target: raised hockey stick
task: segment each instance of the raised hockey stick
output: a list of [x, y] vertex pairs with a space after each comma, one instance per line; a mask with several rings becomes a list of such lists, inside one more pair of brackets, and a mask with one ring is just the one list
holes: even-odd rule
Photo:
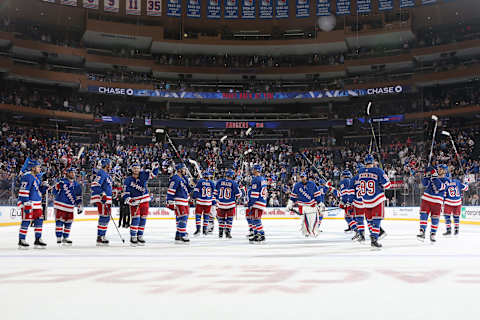
[[372, 118], [370, 116], [370, 111], [372, 104], [372, 103], [370, 100], [367, 106], [366, 113], [369, 119], [368, 120], [375, 145], [378, 156], [379, 164], [380, 167], [383, 171], [383, 164], [382, 162], [380, 150], [375, 133], [372, 122]]
[[465, 172], [459, 156], [455, 143], [451, 135], [448, 131], [442, 131], [441, 133], [449, 137], [452, 145], [454, 149], [460, 167], [464, 176], [465, 176]]
[[432, 155], [433, 155], [433, 150], [436, 133], [437, 128], [438, 124], [438, 118], [436, 115], [432, 115], [431, 118], [435, 123], [432, 139], [430, 152], [429, 156], [428, 163], [427, 167], [430, 167]]
[[184, 164], [187, 171], [187, 175], [192, 179], [192, 181], [194, 180], [192, 175], [190, 171], [180, 155], [177, 149], [173, 143], [173, 142], [168, 134], [166, 130], [162, 129], [156, 129], [156, 131], [154, 132], [161, 134], [165, 134], [166, 137], [170, 146], [171, 146], [179, 160], [180, 160], [180, 162]]
[[311, 161], [304, 153], [300, 152], [300, 153], [304, 159], [305, 159], [312, 169], [314, 169], [319, 176], [321, 178], [326, 181], [328, 181], [328, 179], [324, 177], [321, 173], [314, 165]]
[[199, 177], [199, 178], [203, 178], [203, 176], [201, 172], [200, 167], [197, 161], [190, 159], [188, 159], [189, 163], [191, 163], [194, 167]]

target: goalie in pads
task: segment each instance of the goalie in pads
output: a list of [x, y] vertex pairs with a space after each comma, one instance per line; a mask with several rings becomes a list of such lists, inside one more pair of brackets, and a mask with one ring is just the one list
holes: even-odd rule
[[303, 171], [300, 175], [302, 181], [295, 184], [287, 205], [287, 210], [292, 211], [295, 203], [298, 205], [300, 214], [302, 214], [302, 233], [307, 237], [311, 236], [315, 237], [318, 236], [321, 222], [325, 208], [323, 201], [322, 193], [319, 187], [312, 181], [308, 181], [307, 173]]

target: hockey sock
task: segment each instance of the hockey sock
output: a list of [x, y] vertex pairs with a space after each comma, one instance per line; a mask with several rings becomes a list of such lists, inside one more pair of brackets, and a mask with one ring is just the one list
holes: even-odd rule
[[380, 233], [380, 229], [381, 219], [372, 219], [371, 222], [371, 238], [376, 239], [374, 240], [378, 239], [379, 233]]
[[424, 231], [425, 232], [427, 227], [428, 221], [428, 214], [424, 212], [421, 212], [420, 215], [420, 229]]
[[145, 228], [146, 222], [147, 221], [146, 217], [140, 217], [140, 219], [138, 229], [137, 235], [139, 236], [143, 236]]
[[107, 229], [108, 224], [110, 220], [110, 217], [108, 216], [99, 216], [98, 225], [98, 233], [97, 231], [98, 236], [105, 236]]
[[319, 228], [323, 220], [323, 215], [319, 215], [318, 218], [318, 226]]
[[219, 225], [219, 229], [223, 230], [225, 228], [226, 222], [226, 218], [221, 217], [217, 217]]
[[451, 215], [444, 215], [446, 226], [447, 230], [451, 230]]
[[140, 221], [140, 217], [133, 217], [132, 220], [130, 227], [130, 234], [132, 237], [137, 236]]
[[64, 223], [63, 238], [67, 239], [68, 238], [69, 238], [71, 228], [72, 224], [72, 221], [69, 221]]
[[367, 224], [368, 228], [370, 234], [372, 234], [372, 220], [370, 219], [365, 219], [367, 220]]
[[28, 228], [30, 225], [31, 221], [27, 220], [23, 220], [21, 224], [21, 226], [19, 232], [19, 239], [23, 240], [26, 239], [27, 231], [28, 233]]
[[439, 219], [437, 216], [436, 218], [432, 217], [431, 220], [431, 232], [432, 234], [436, 234], [438, 227], [439, 223]]
[[358, 230], [357, 229], [357, 225], [354, 219], [355, 218], [350, 218], [349, 227], [351, 229], [354, 231]]
[[253, 224], [252, 219], [251, 219], [247, 217], [247, 221], [249, 228], [250, 231], [253, 231], [254, 229], [254, 228]]
[[358, 232], [363, 233], [364, 231], [364, 221], [363, 216], [359, 216], [355, 217], [355, 218]]
[[56, 220], [56, 236], [57, 238], [61, 238], [63, 234], [64, 228], [64, 222], [60, 220]]
[[34, 220], [35, 233], [35, 237], [36, 239], [40, 239], [42, 234], [43, 220], [44, 219], [38, 218]]
[[232, 229], [233, 221], [233, 217], [227, 217], [226, 220], [226, 226], [225, 226], [227, 230], [231, 230]]
[[264, 233], [263, 227], [261, 219], [256, 219], [255, 218], [254, 223], [256, 227], [256, 233], [263, 235]]
[[183, 216], [181, 217], [177, 217], [177, 233], [180, 237], [184, 237], [187, 233], [186, 234], [186, 229], [188, 216]]
[[195, 214], [195, 218], [197, 229], [198, 229], [201, 224], [201, 222], [202, 214]]
[[455, 229], [459, 229], [460, 220], [460, 216], [458, 216], [454, 215], [454, 221]]
[[350, 224], [352, 220], [352, 218], [350, 217], [345, 216], [345, 218], [344, 218], [348, 226], [349, 228], [350, 226]]
[[206, 214], [204, 214], [203, 219], [203, 230], [206, 230], [208, 226], [210, 219], [210, 215]]

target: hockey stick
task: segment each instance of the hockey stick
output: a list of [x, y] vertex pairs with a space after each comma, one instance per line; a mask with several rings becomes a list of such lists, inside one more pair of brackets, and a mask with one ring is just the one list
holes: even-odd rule
[[190, 159], [188, 159], [189, 163], [193, 165], [196, 170], [197, 174], [198, 174], [199, 178], [203, 178], [203, 176], [201, 172], [200, 167], [197, 161]]
[[193, 177], [190, 171], [185, 163], [181, 157], [178, 151], [170, 137], [166, 131], [167, 130], [162, 129], [158, 129], [157, 128], [156, 133], [162, 134], [164, 133], [168, 141], [168, 142], [174, 151], [181, 163], [183, 163], [187, 171], [187, 175], [192, 179], [193, 182]]
[[[112, 221], [122, 242], [125, 243], [125, 241], [122, 236], [115, 222], [111, 212], [111, 208], [110, 207], [109, 214], [109, 215]], [[102, 204], [104, 211], [106, 208], [105, 204]]]
[[465, 177], [465, 172], [459, 156], [456, 146], [453, 139], [451, 135], [448, 131], [442, 131], [441, 133], [449, 137], [453, 147], [458, 161], [463, 174]]
[[429, 158], [427, 167], [430, 167], [432, 155], [433, 155], [433, 150], [436, 133], [437, 128], [438, 124], [438, 118], [436, 115], [432, 115], [431, 117], [434, 122], [435, 120], [435, 124], [432, 138], [430, 154], [429, 153]]
[[305, 160], [307, 161], [311, 168], [313, 168], [319, 176], [321, 178], [326, 181], [328, 181], [329, 180], [325, 178], [320, 172], [307, 157], [304, 153], [300, 152], [300, 153]]
[[383, 171], [383, 164], [382, 162], [380, 150], [377, 140], [374, 130], [372, 122], [372, 118], [370, 116], [370, 109], [372, 105], [372, 103], [373, 102], [369, 101], [366, 111], [368, 117], [369, 117], [368, 121], [370, 125], [371, 131], [375, 145], [378, 156], [379, 164], [380, 167]]

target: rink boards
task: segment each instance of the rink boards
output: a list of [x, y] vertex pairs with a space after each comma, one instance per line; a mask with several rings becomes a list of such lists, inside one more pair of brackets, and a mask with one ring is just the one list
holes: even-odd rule
[[[399, 220], [414, 221], [419, 219], [419, 207], [387, 207], [385, 210], [385, 220]], [[21, 214], [19, 208], [12, 206], [0, 206], [0, 226], [8, 226], [20, 224], [21, 219]], [[461, 223], [480, 225], [480, 206], [463, 206], [461, 214]], [[295, 213], [287, 211], [285, 207], [280, 207], [276, 208], [267, 208], [264, 219], [300, 219]], [[149, 219], [174, 219], [175, 216], [173, 211], [162, 207], [151, 207], [149, 211]], [[75, 221], [89, 221], [97, 219], [97, 210], [93, 207], [87, 207], [81, 215], [75, 214]], [[323, 217], [329, 219], [343, 219], [344, 213], [342, 209], [328, 208]], [[237, 212], [236, 219], [243, 219], [245, 216], [245, 207], [237, 207]], [[48, 208], [47, 222], [54, 220], [54, 210], [52, 206]], [[119, 208], [115, 207], [111, 209], [114, 218], [119, 217]], [[190, 219], [194, 218], [194, 208], [190, 208]]]

